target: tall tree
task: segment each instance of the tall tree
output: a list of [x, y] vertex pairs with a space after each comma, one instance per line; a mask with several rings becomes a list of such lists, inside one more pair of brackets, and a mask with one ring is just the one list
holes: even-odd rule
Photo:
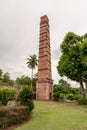
[[[36, 68], [37, 64], [37, 60], [38, 62], [37, 57], [35, 54], [33, 55], [28, 58], [27, 59], [27, 64], [28, 68], [30, 68], [32, 70], [31, 75], [31, 88], [32, 88], [32, 84], [33, 76], [33, 70]], [[33, 90], [34, 89], [32, 89], [32, 90]]]
[[10, 81], [10, 75], [7, 71], [5, 74], [4, 72], [3, 78], [3, 82], [7, 84], [8, 85]]
[[0, 70], [0, 80], [2, 80], [2, 76], [3, 72], [1, 68]]
[[[61, 45], [61, 50], [62, 54], [60, 58], [60, 60], [57, 67], [58, 71], [60, 75], [61, 76], [65, 76], [72, 80], [79, 82], [81, 87], [82, 93], [87, 99], [87, 34], [83, 35], [84, 36], [79, 36], [73, 33], [69, 32], [65, 37]], [[84, 86], [83, 82], [84, 84], [85, 82], [85, 88]], [[85, 90], [86, 87], [86, 92]]]
[[1, 68], [0, 71], [0, 86], [2, 84], [3, 72]]

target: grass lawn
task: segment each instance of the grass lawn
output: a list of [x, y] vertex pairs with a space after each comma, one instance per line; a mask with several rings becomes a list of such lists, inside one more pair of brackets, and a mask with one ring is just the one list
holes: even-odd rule
[[35, 109], [33, 110], [33, 114], [31, 119], [25, 124], [24, 125], [14, 129], [15, 130], [87, 130], [87, 107], [83, 106], [80, 106], [73, 103], [61, 103], [49, 102], [35, 101]]

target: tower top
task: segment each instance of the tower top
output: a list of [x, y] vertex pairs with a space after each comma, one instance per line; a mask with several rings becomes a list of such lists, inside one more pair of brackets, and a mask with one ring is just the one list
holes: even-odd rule
[[48, 15], [43, 15], [45, 16], [41, 16], [40, 20], [41, 18], [41, 23], [45, 23], [50, 21], [49, 20], [47, 16]]

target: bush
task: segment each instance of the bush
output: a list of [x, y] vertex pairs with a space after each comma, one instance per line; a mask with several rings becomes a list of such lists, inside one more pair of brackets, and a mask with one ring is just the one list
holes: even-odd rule
[[77, 100], [78, 100], [83, 97], [80, 95], [76, 95], [74, 99]]
[[30, 88], [26, 86], [27, 87], [23, 87], [23, 88], [20, 92], [17, 98], [17, 99], [20, 103], [22, 105], [28, 106], [28, 107], [31, 112], [34, 108], [33, 97], [33, 93]]
[[0, 87], [0, 101], [2, 105], [6, 105], [8, 101], [15, 99], [14, 98], [15, 89], [6, 87], [2, 87], [1, 89]]
[[0, 107], [0, 126], [1, 128], [5, 128], [12, 125], [17, 124], [24, 121], [25, 119], [26, 121], [29, 117], [28, 114], [29, 116], [29, 111], [28, 107], [24, 106], [18, 106], [14, 107]]
[[55, 101], [59, 101], [60, 97], [60, 94], [58, 92], [54, 92], [53, 95], [53, 100]]
[[34, 99], [36, 99], [36, 91], [34, 91]]
[[82, 97], [81, 96], [78, 100], [78, 103], [81, 105], [87, 105], [87, 99], [86, 99]]
[[66, 96], [62, 93], [60, 93], [60, 100], [65, 98], [63, 97]]
[[72, 94], [68, 94], [67, 99], [70, 100], [74, 100], [74, 95]]

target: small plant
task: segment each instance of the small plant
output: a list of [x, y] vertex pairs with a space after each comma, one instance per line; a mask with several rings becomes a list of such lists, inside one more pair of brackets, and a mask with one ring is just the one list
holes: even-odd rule
[[72, 94], [68, 94], [67, 99], [72, 100], [74, 100], [74, 95]]
[[28, 106], [28, 107], [31, 112], [34, 108], [33, 97], [33, 93], [31, 89], [29, 88], [31, 87], [25, 86], [27, 87], [23, 87], [23, 88], [20, 92], [17, 98], [17, 99], [20, 103], [21, 105]]

